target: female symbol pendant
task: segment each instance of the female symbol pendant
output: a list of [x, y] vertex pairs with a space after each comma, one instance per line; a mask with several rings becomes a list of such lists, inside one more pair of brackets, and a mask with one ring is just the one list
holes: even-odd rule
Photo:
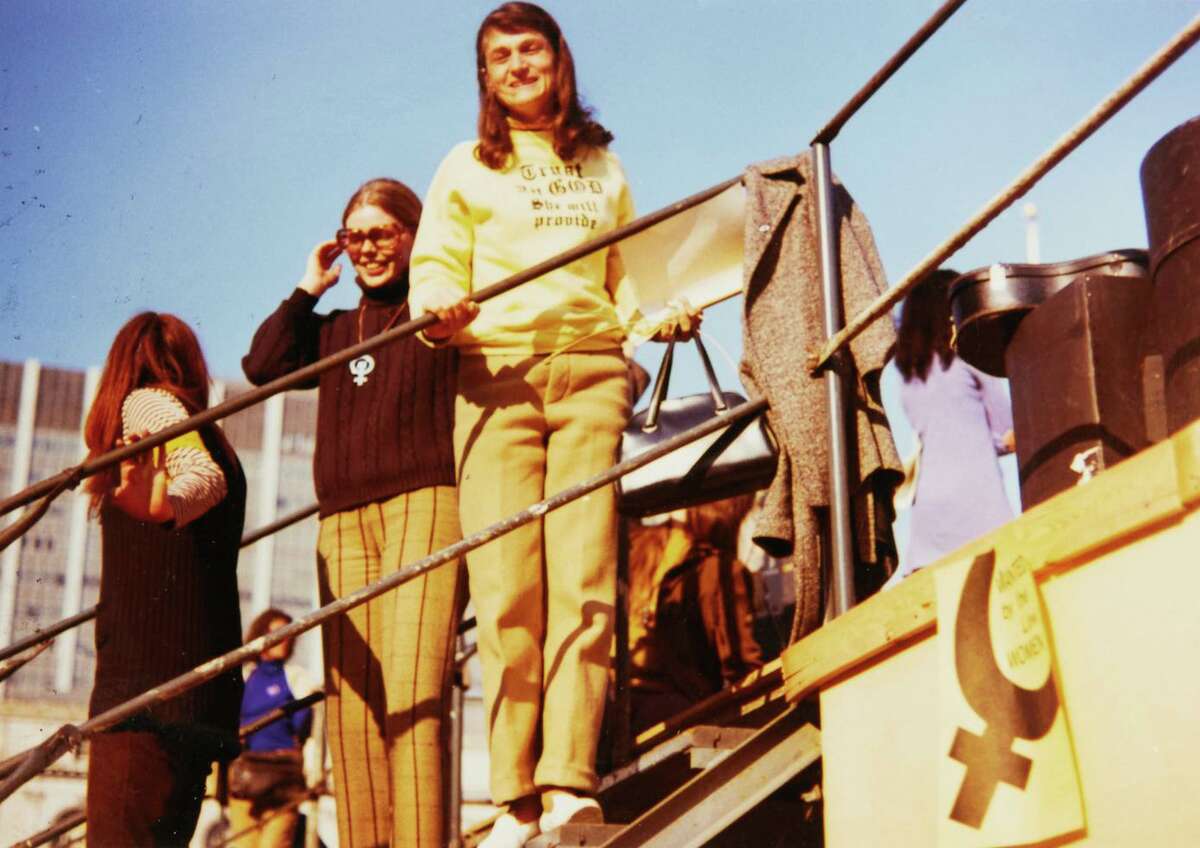
[[367, 376], [372, 373], [375, 367], [375, 359], [369, 354], [365, 354], [347, 363], [351, 374], [354, 375], [353, 382], [358, 386], [364, 385], [367, 381]]

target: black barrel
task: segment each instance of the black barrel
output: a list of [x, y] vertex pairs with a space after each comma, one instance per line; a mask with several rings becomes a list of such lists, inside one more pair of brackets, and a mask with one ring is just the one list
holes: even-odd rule
[[1163, 360], [1168, 431], [1173, 433], [1200, 416], [1200, 117], [1196, 117], [1171, 130], [1150, 148], [1141, 165], [1141, 181], [1154, 287], [1152, 310], [1155, 344]]

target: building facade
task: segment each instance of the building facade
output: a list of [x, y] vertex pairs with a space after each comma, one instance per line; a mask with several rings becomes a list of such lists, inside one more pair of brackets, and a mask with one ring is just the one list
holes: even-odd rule
[[[5, 645], [96, 604], [99, 586], [100, 536], [98, 524], [89, 518], [87, 499], [81, 492], [66, 492], [54, 501], [46, 515], [19, 540], [0, 553], [0, 645]], [[79, 462], [86, 454], [81, 431], [99, 375], [98, 367], [84, 371], [52, 368], [31, 360], [22, 363], [0, 362], [0, 489], [5, 497]], [[222, 424], [243, 465], [248, 485], [246, 528], [248, 532], [311, 505], [315, 500], [311, 469], [316, 420], [316, 393], [312, 391], [279, 395], [227, 418]], [[30, 748], [63, 724], [84, 721], [95, 667], [93, 626], [90, 621], [57, 637], [50, 647], [0, 685], [0, 760]], [[269, 605], [282, 608], [297, 617], [316, 608], [315, 550], [318, 521], [314, 515], [243, 550], [238, 569], [243, 624]], [[57, 814], [82, 805], [86, 756], [67, 755], [48, 774], [24, 786], [5, 806], [3, 836], [22, 839], [47, 826]], [[296, 658], [319, 680], [321, 672], [319, 635], [311, 630], [298, 640]], [[213, 403], [249, 390], [245, 384], [215, 382]], [[20, 510], [0, 519], [5, 527]]]

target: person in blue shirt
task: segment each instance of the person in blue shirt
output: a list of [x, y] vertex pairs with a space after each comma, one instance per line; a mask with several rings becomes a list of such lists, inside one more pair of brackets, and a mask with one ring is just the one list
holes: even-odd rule
[[[283, 763], [292, 763], [297, 780], [259, 797], [237, 797], [237, 776], [231, 778], [231, 796], [228, 811], [230, 836], [238, 837], [228, 844], [237, 848], [286, 848], [291, 845], [299, 817], [298, 809], [282, 810], [292, 800], [295, 791], [303, 789], [303, 747], [311, 731], [313, 707], [305, 707], [277, 720], [250, 734], [242, 740], [243, 761], [253, 760], [253, 754], [266, 754]], [[247, 675], [240, 715], [240, 726], [244, 727], [276, 709], [310, 694], [315, 688], [301, 667], [288, 662], [293, 652], [293, 642], [289, 640], [265, 649]], [[259, 614], [247, 629], [245, 639], [247, 643], [291, 622], [293, 617], [278, 608], [270, 608]]]

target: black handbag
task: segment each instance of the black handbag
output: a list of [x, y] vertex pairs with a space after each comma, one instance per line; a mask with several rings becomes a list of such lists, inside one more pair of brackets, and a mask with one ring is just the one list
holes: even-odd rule
[[229, 792], [232, 797], [270, 805], [284, 803], [293, 795], [305, 790], [302, 756], [299, 750], [262, 751], [244, 751], [230, 763], [228, 776]]
[[[779, 449], [763, 415], [742, 419], [623, 476], [618, 482], [618, 511], [636, 517], [657, 514], [752, 492], [767, 486], [775, 474]], [[635, 414], [623, 432], [620, 459], [625, 461], [663, 441], [700, 424], [718, 414], [747, 401], [741, 394], [721, 391], [706, 351], [698, 336], [694, 339], [710, 388], [709, 394], [666, 399], [675, 341], [669, 343], [657, 376], [649, 407]]]

